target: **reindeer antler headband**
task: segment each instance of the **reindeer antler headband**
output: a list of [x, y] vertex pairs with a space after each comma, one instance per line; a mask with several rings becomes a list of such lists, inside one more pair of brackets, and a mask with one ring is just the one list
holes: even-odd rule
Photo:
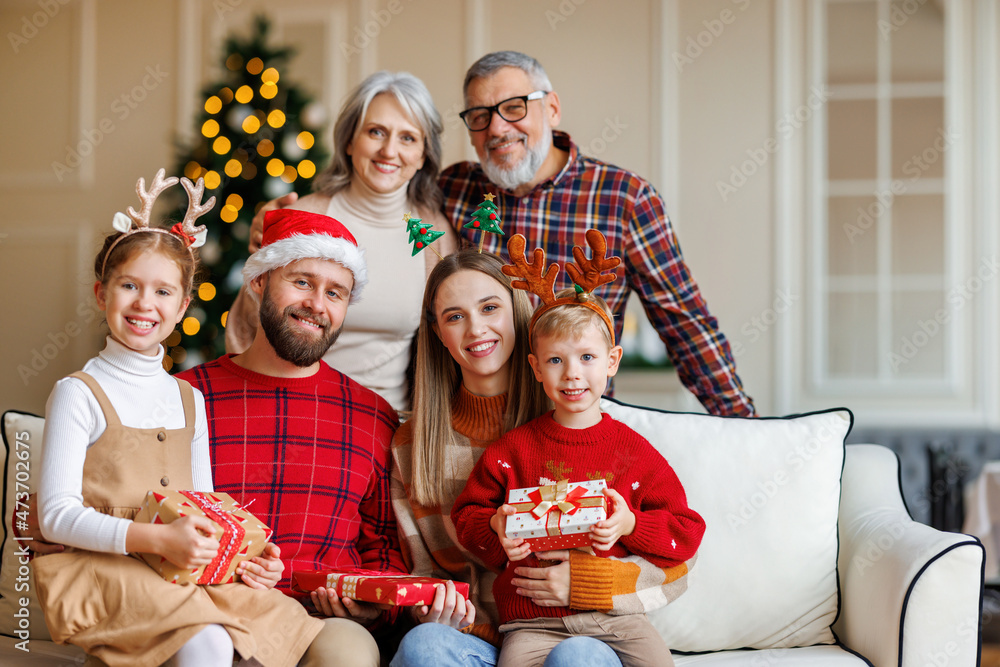
[[508, 243], [508, 252], [512, 263], [502, 267], [502, 273], [513, 278], [512, 287], [527, 291], [538, 296], [543, 303], [536, 309], [529, 325], [529, 332], [533, 330], [536, 322], [544, 312], [561, 305], [577, 305], [586, 307], [597, 313], [607, 326], [613, 342], [615, 338], [615, 325], [604, 309], [591, 300], [593, 290], [599, 286], [616, 280], [617, 276], [613, 271], [621, 262], [620, 257], [607, 257], [607, 242], [602, 233], [595, 229], [588, 229], [585, 235], [588, 244], [593, 251], [593, 259], [587, 259], [582, 247], [574, 246], [572, 250], [575, 262], [567, 262], [564, 267], [574, 283], [576, 292], [573, 296], [555, 298], [554, 285], [560, 267], [555, 262], [545, 269], [545, 254], [542, 248], [535, 248], [532, 262], [527, 261], [525, 254], [526, 238], [519, 233], [511, 237]]
[[172, 226], [169, 230], [157, 227], [149, 227], [149, 220], [155, 200], [165, 189], [178, 183], [178, 178], [174, 177], [165, 178], [165, 170], [161, 168], [156, 174], [147, 192], [144, 178], [139, 178], [135, 188], [142, 206], [138, 213], [131, 205], [127, 210], [128, 215], [119, 212], [114, 215], [113, 228], [122, 233], [112, 244], [105, 255], [101, 271], [103, 275], [107, 260], [117, 244], [130, 235], [142, 232], [172, 234], [180, 239], [189, 250], [199, 247], [205, 243], [207, 231], [205, 225], [195, 226], [194, 221], [212, 209], [216, 201], [214, 196], [203, 204], [200, 202], [204, 192], [204, 181], [201, 177], [195, 183], [184, 177], [179, 179], [189, 198], [188, 208], [183, 221]]

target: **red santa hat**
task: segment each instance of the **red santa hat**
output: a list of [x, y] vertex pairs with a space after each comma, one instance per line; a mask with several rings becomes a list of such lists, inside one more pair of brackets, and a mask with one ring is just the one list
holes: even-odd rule
[[342, 223], [328, 216], [299, 210], [282, 209], [267, 212], [264, 219], [262, 247], [247, 260], [242, 270], [245, 283], [272, 270], [283, 267], [297, 260], [316, 258], [337, 262], [352, 272], [355, 281], [351, 295], [352, 302], [358, 299], [361, 291], [368, 280], [364, 251], [358, 248], [357, 240]]

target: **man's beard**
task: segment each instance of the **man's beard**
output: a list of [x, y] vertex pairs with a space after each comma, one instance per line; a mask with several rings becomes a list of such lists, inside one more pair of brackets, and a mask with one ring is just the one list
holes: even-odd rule
[[522, 133], [511, 133], [488, 142], [486, 148], [504, 143], [510, 140], [523, 140], [527, 149], [525, 155], [515, 167], [506, 168], [489, 159], [482, 162], [482, 167], [488, 179], [493, 183], [508, 191], [513, 191], [523, 185], [530, 183], [548, 155], [552, 143], [551, 130], [546, 122], [542, 138], [534, 148], [527, 145], [528, 136]]
[[[261, 326], [267, 339], [279, 357], [299, 367], [306, 368], [319, 361], [340, 335], [343, 326], [336, 330], [332, 330], [330, 321], [322, 316], [294, 306], [287, 307], [283, 312], [279, 312], [269, 294], [269, 285], [262, 294], [260, 313]], [[287, 320], [293, 315], [314, 322], [323, 327], [321, 335], [317, 338], [296, 330]]]

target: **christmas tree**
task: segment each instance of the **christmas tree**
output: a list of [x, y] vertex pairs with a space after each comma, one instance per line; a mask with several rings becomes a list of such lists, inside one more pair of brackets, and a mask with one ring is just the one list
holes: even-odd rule
[[[472, 216], [472, 220], [463, 226], [467, 229], [477, 229], [484, 233], [488, 232], [503, 235], [505, 235], [500, 225], [499, 210], [494, 202], [495, 196], [490, 192], [489, 194], [484, 195], [484, 201], [477, 207]], [[481, 253], [485, 236], [480, 236], [479, 250]]]
[[413, 245], [411, 256], [413, 256], [428, 246], [446, 233], [439, 231], [431, 231], [433, 225], [423, 223], [421, 218], [413, 218], [408, 212], [403, 218], [406, 223], [410, 241]]
[[[242, 284], [241, 268], [247, 258], [250, 223], [261, 204], [289, 192], [308, 193], [318, 165], [325, 165], [328, 157], [315, 138], [324, 121], [323, 109], [296, 85], [280, 78], [280, 72], [293, 53], [291, 49], [268, 45], [269, 22], [263, 17], [256, 17], [250, 37], [230, 36], [225, 44], [223, 77], [203, 89], [204, 103], [195, 120], [200, 134], [194, 145], [181, 149], [174, 175], [205, 179], [206, 197], [216, 196], [216, 208], [201, 220], [208, 228], [208, 240], [199, 253], [204, 267], [201, 284], [180, 329], [167, 338], [168, 354], [164, 365], [186, 368], [217, 357], [224, 352], [224, 330], [228, 311]], [[179, 203], [174, 218], [181, 219], [185, 204]]]

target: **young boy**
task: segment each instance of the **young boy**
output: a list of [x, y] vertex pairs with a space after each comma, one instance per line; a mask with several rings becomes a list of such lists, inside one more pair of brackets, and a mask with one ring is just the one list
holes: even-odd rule
[[601, 298], [586, 293], [576, 297], [569, 289], [553, 302], [541, 305], [529, 330], [531, 346], [530, 364], [555, 410], [505, 434], [482, 454], [452, 512], [460, 543], [500, 573], [493, 588], [504, 636], [498, 667], [541, 665], [556, 643], [575, 636], [591, 636], [609, 645], [625, 667], [640, 665], [673, 665], [667, 646], [644, 614], [613, 616], [598, 612], [578, 613], [565, 606], [541, 606], [518, 592], [511, 582], [515, 567], [534, 564], [535, 557], [523, 539], [510, 540], [505, 537], [505, 520], [516, 511], [504, 502], [509, 489], [604, 478], [607, 482], [608, 518], [591, 527], [591, 545], [597, 555], [620, 558], [635, 554], [665, 569], [665, 593], [671, 600], [685, 591], [688, 563], [695, 555], [706, 527], [702, 518], [687, 505], [685, 492], [671, 466], [642, 436], [600, 410], [599, 400], [619, 364], [623, 349], [615, 344], [610, 310]]

